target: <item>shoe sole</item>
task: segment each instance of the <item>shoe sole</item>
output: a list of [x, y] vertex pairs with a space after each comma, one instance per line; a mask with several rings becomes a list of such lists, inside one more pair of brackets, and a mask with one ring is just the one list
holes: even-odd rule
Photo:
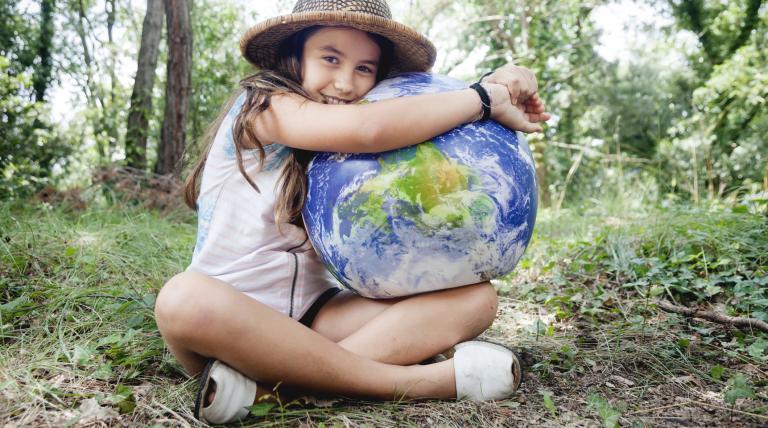
[[200, 383], [199, 388], [196, 395], [195, 402], [194, 411], [193, 413], [195, 418], [202, 421], [201, 414], [204, 404], [206, 393], [210, 385], [210, 373], [216, 360], [209, 360], [206, 364], [200, 376]]

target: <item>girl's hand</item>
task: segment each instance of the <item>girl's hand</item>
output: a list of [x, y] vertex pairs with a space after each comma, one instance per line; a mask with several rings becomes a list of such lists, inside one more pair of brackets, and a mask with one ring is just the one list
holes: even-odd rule
[[520, 105], [527, 101], [530, 98], [537, 94], [538, 88], [537, 80], [533, 72], [526, 68], [517, 66], [510, 64], [506, 64], [481, 80], [482, 83], [500, 84], [506, 87], [513, 104]]
[[498, 84], [494, 84], [482, 83], [491, 98], [491, 118], [497, 121], [508, 128], [529, 133], [534, 132], [542, 132], [542, 128], [538, 123], [544, 122], [550, 118], [549, 114], [545, 112], [545, 108], [543, 103], [537, 94], [530, 95], [523, 103], [514, 103], [508, 90], [508, 87]]

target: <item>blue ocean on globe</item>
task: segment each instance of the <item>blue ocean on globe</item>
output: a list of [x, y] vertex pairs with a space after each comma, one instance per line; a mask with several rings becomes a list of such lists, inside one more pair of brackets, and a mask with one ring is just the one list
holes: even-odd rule
[[[523, 137], [491, 120], [464, 125], [420, 144], [393, 151], [371, 154], [318, 153], [308, 167], [308, 193], [303, 211], [303, 218], [312, 244], [331, 273], [346, 287], [366, 297], [383, 298], [404, 296], [472, 284], [500, 277], [512, 271], [526, 249], [533, 231], [537, 208], [537, 188], [534, 162], [529, 148]], [[441, 92], [468, 88], [466, 83], [449, 77], [425, 73], [405, 73], [381, 82], [364, 98], [368, 102], [412, 95]]]

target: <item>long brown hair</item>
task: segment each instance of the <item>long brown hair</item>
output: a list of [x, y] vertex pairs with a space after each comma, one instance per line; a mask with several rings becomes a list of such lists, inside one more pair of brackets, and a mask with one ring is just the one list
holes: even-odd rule
[[[199, 192], [199, 181], [214, 139], [219, 128], [238, 97], [245, 91], [246, 99], [234, 122], [233, 133], [237, 165], [240, 172], [247, 182], [259, 193], [258, 187], [245, 171], [242, 155], [242, 149], [256, 147], [259, 151], [259, 158], [262, 166], [266, 156], [263, 146], [255, 134], [255, 122], [257, 115], [269, 108], [272, 96], [292, 92], [311, 99], [302, 87], [301, 62], [304, 45], [308, 38], [323, 27], [313, 26], [298, 32], [280, 43], [275, 70], [261, 70], [240, 81], [240, 87], [221, 110], [217, 118], [208, 129], [202, 139], [207, 148], [186, 179], [184, 189], [185, 202], [193, 211], [197, 209], [196, 202]], [[314, 152], [293, 148], [286, 160], [280, 176], [281, 185], [275, 205], [275, 221], [279, 225], [285, 222], [299, 222], [307, 191], [306, 168]], [[392, 59], [393, 47], [389, 40], [376, 34], [367, 33], [380, 47], [380, 56], [376, 79], [377, 82], [387, 77]]]

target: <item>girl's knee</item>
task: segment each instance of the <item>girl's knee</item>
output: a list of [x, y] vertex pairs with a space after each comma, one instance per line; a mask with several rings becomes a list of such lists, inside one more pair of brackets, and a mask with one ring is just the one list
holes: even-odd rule
[[467, 295], [464, 296], [467, 310], [477, 319], [477, 324], [484, 330], [490, 326], [495, 318], [498, 310], [498, 296], [494, 287], [488, 282], [469, 286], [467, 289]]
[[157, 325], [163, 335], [174, 334], [203, 323], [204, 313], [206, 305], [201, 304], [207, 294], [202, 290], [200, 274], [189, 272], [182, 272], [169, 279], [159, 293], [156, 300], [154, 309]]

